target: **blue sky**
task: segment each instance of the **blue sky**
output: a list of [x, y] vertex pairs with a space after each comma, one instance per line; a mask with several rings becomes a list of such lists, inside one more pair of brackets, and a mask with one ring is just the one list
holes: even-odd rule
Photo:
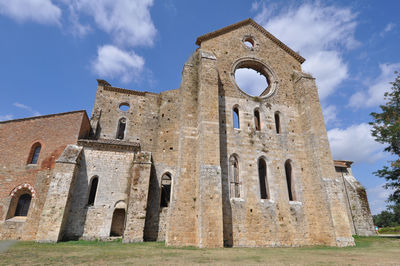
[[283, 42], [307, 59], [302, 68], [316, 77], [326, 124], [334, 158], [354, 161], [353, 173], [367, 189], [372, 212], [377, 213], [385, 208], [388, 193], [381, 186], [385, 182], [372, 174], [391, 158], [382, 152], [384, 146], [374, 142], [369, 131], [370, 112], [379, 110], [378, 106], [383, 103], [383, 92], [390, 88], [389, 82], [394, 80], [394, 70], [400, 71], [400, 20], [398, 15], [400, 0], [316, 1], [254, 1], [232, 0], [207, 1], [139, 0], [0, 0], [0, 29], [2, 37], [0, 43], [0, 121], [38, 115], [86, 109], [90, 117], [97, 85], [96, 78], [103, 78], [115, 86], [138, 90], [158, 92], [178, 88], [181, 81], [181, 73], [184, 62], [196, 48], [195, 41], [198, 36], [250, 17], [263, 26]]

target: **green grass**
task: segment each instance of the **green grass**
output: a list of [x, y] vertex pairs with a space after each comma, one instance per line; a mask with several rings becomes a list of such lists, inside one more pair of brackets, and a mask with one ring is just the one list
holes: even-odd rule
[[366, 237], [355, 237], [356, 246], [343, 248], [320, 246], [289, 248], [237, 248], [201, 249], [194, 247], [177, 248], [173, 247], [165, 247], [164, 242], [153, 242], [122, 244], [120, 240], [110, 242], [92, 241], [72, 241], [53, 244], [29, 242], [19, 242], [0, 255], [0, 265], [69, 265], [73, 264], [80, 265], [84, 264], [95, 265], [118, 265], [122, 264], [159, 265], [172, 264], [176, 265], [189, 264], [223, 264], [236, 265], [263, 264], [286, 265], [294, 264], [299, 265], [335, 265], [339, 264], [354, 265], [363, 264], [367, 265], [374, 264], [400, 264], [400, 238]]

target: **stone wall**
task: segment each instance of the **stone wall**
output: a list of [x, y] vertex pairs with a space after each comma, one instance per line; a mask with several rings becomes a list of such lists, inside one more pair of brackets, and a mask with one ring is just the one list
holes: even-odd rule
[[338, 177], [343, 181], [342, 184], [343, 189], [346, 196], [346, 201], [347, 211], [351, 226], [352, 233], [353, 235], [368, 236], [372, 236], [376, 235], [375, 227], [373, 221], [369, 205], [365, 188], [355, 178], [352, 174], [352, 171], [350, 166], [352, 162], [344, 161], [335, 161], [335, 169]]

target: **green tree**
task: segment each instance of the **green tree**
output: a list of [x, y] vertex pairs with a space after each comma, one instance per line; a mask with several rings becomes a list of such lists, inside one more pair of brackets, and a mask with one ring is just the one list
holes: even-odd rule
[[394, 192], [390, 195], [388, 201], [393, 202], [397, 204], [400, 203], [400, 74], [396, 72], [397, 76], [394, 82], [391, 82], [392, 86], [391, 91], [384, 93], [386, 104], [380, 106], [382, 113], [370, 113], [374, 120], [375, 121], [369, 124], [373, 126], [372, 135], [375, 139], [377, 141], [383, 144], [388, 144], [384, 150], [390, 153], [394, 156], [394, 160], [389, 162], [389, 166], [385, 166], [381, 169], [373, 173], [386, 180], [385, 189], [393, 189]]
[[380, 214], [374, 215], [373, 216], [373, 220], [375, 225], [379, 227], [390, 227], [399, 226], [400, 224], [400, 204], [396, 204], [394, 205], [388, 206], [387, 210], [382, 211]]

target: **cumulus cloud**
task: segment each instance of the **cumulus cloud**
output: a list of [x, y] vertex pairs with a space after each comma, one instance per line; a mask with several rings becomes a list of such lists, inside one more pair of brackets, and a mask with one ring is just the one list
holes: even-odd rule
[[[129, 0], [121, 0], [117, 1], [113, 0], [98, 0], [94, 1], [90, 0], [71, 0], [69, 1], [63, 1], [69, 4], [68, 5], [72, 13], [83, 13], [92, 17], [99, 28], [112, 36], [112, 41], [120, 46], [149, 46], [153, 45], [153, 41], [156, 34], [156, 29], [152, 21], [150, 13], [150, 8], [153, 4], [153, 0], [137, 0], [133, 1]], [[79, 23], [76, 17], [73, 25], [79, 29], [85, 29], [86, 26]]]
[[393, 190], [384, 188], [384, 184], [380, 184], [380, 185], [370, 188], [367, 189], [367, 193], [369, 200], [370, 207], [372, 214], [379, 214], [381, 211], [386, 210], [387, 203], [385, 202], [388, 198], [391, 193], [393, 193]]
[[245, 92], [250, 95], [255, 96], [259, 96], [268, 86], [268, 84], [266, 78], [255, 70], [244, 68], [240, 68], [242, 69], [237, 69], [235, 72], [235, 79], [238, 86]]
[[342, 8], [331, 6], [323, 6], [317, 3], [305, 3], [298, 7], [294, 6], [277, 12], [271, 13], [265, 5], [257, 4], [253, 4], [252, 10], [258, 9], [258, 13], [254, 19], [274, 35], [294, 50], [298, 52], [307, 59], [303, 66], [303, 70], [311, 73], [315, 76], [321, 99], [325, 98], [333, 92], [342, 81], [348, 77], [348, 73], [347, 64], [343, 61], [342, 56], [343, 52], [358, 46], [359, 44], [354, 37], [355, 28], [357, 27], [356, 16], [349, 8]]
[[31, 21], [43, 24], [53, 24], [60, 25], [61, 13], [62, 15], [61, 9], [57, 6], [53, 4], [51, 0], [0, 0], [0, 13], [9, 17], [19, 22]]
[[13, 115], [9, 114], [5, 115], [0, 115], [0, 121], [4, 121], [13, 119]]
[[41, 115], [38, 111], [32, 110], [34, 109], [29, 106], [16, 102], [13, 105], [18, 108], [23, 109], [29, 112], [31, 114], [29, 115], [35, 116], [39, 116]]
[[102, 77], [118, 78], [126, 83], [138, 78], [140, 73], [143, 69], [145, 63], [144, 59], [136, 54], [132, 51], [130, 52], [122, 50], [114, 46], [110, 45], [105, 45], [98, 48], [98, 52], [97, 59], [92, 62], [92, 65], [94, 72]]
[[400, 71], [400, 63], [396, 63], [394, 64], [380, 64], [379, 66], [380, 70], [380, 74], [376, 79], [371, 82], [369, 86], [368, 91], [359, 91], [352, 95], [349, 101], [349, 106], [357, 108], [367, 107], [371, 107], [383, 104], [385, 103], [384, 98], [384, 93], [390, 90], [391, 86], [390, 82], [394, 81], [396, 76], [393, 71]]
[[383, 145], [375, 141], [370, 132], [372, 127], [366, 123], [360, 123], [362, 124], [352, 125], [344, 129], [334, 128], [328, 131], [328, 136], [331, 148], [332, 154], [334, 159], [343, 160], [350, 160], [359, 163], [361, 162], [372, 163], [384, 157], [383, 151], [384, 147]]

